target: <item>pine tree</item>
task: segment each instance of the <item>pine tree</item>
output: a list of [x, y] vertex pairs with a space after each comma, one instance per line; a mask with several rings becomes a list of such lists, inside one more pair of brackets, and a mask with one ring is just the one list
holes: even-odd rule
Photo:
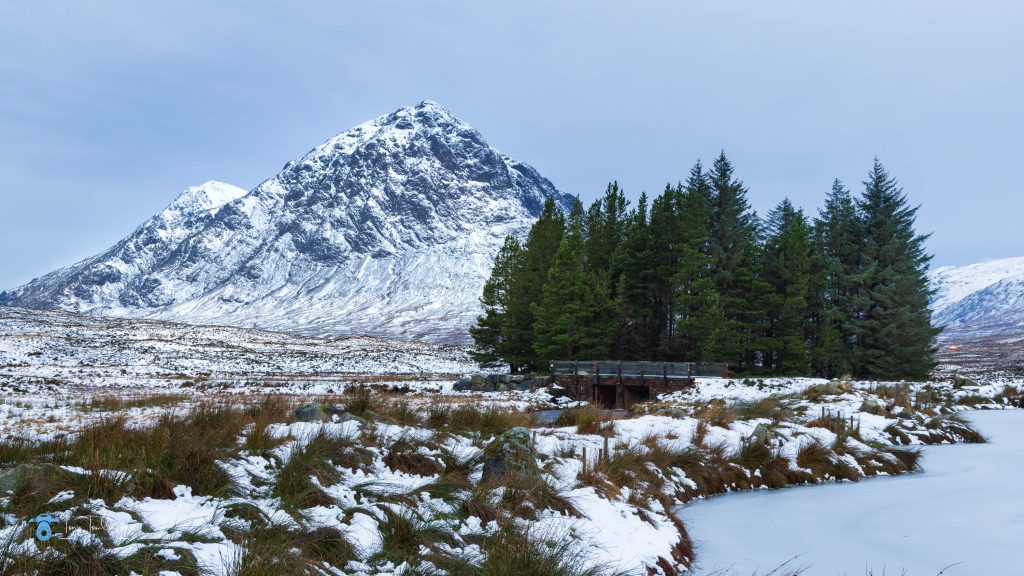
[[624, 192], [620, 189], [616, 181], [607, 185], [604, 197], [593, 202], [587, 212], [584, 228], [585, 242], [585, 256], [592, 270], [605, 270], [610, 283], [609, 287], [614, 293], [620, 274], [620, 254], [628, 219], [627, 209], [628, 205]]
[[855, 371], [860, 376], [876, 378], [926, 378], [934, 366], [935, 339], [939, 330], [932, 327], [929, 305], [929, 288], [926, 274], [931, 256], [925, 252], [924, 245], [928, 235], [917, 235], [914, 228], [917, 208], [911, 208], [902, 190], [877, 159], [865, 183], [865, 192], [857, 204], [857, 216], [861, 255], [854, 306], [855, 310], [854, 333], [856, 338]]
[[532, 307], [535, 315], [534, 334], [534, 349], [540, 361], [547, 362], [556, 359], [600, 358], [606, 356], [614, 337], [615, 304], [610, 295], [603, 271], [589, 269], [584, 253], [583, 216], [581, 207], [573, 211], [549, 272], [540, 302]]
[[696, 354], [696, 359], [702, 362], [720, 362], [726, 357], [733, 344], [731, 340], [732, 335], [727, 332], [728, 323], [724, 312], [721, 306], [719, 296], [710, 279], [701, 279], [696, 293], [700, 303], [689, 327], [690, 332], [697, 347]]
[[[720, 308], [716, 311], [721, 313], [719, 300], [714, 283], [710, 278], [710, 259], [707, 254], [709, 238], [709, 209], [711, 189], [699, 160], [691, 170], [685, 186], [680, 188], [676, 196], [678, 219], [678, 236], [676, 240], [677, 268], [672, 280], [676, 328], [673, 341], [673, 357], [678, 360], [690, 361], [702, 359], [715, 362], [721, 358], [709, 358], [702, 354], [702, 347], [713, 330], [711, 326], [703, 326], [713, 315], [709, 316], [705, 308], [711, 304]], [[717, 353], [718, 344], [709, 347], [709, 352]]]
[[860, 255], [855, 204], [850, 193], [837, 178], [813, 226], [812, 241], [814, 248], [813, 277], [810, 295], [811, 320], [814, 325], [812, 359], [815, 373], [826, 378], [848, 373], [851, 369], [855, 341], [852, 321], [855, 315], [853, 306], [854, 278], [857, 272]]
[[732, 165], [723, 151], [715, 161], [708, 178], [711, 186], [709, 255], [711, 273], [725, 318], [721, 336], [721, 360], [737, 365], [751, 367], [755, 365], [760, 335], [764, 328], [763, 305], [763, 286], [759, 285], [757, 272], [758, 234], [758, 220], [747, 200], [747, 191], [742, 182], [734, 178]]
[[669, 185], [652, 203], [648, 231], [650, 241], [649, 280], [650, 332], [647, 337], [649, 348], [648, 359], [666, 359], [671, 355], [674, 344], [677, 315], [673, 279], [679, 268], [681, 230], [678, 210], [680, 190]]
[[[476, 325], [469, 329], [475, 343], [475, 350], [470, 353], [473, 359], [483, 366], [491, 366], [507, 360], [511, 356], [506, 348], [505, 335], [508, 325], [509, 287], [522, 269], [524, 252], [520, 242], [513, 236], [507, 236], [495, 259], [490, 276], [484, 285], [480, 301], [484, 313], [477, 318]], [[510, 364], [510, 368], [514, 374], [522, 369], [521, 365]]]
[[762, 279], [771, 288], [768, 297], [766, 332], [764, 336], [763, 366], [775, 373], [803, 375], [808, 372], [810, 357], [807, 343], [809, 328], [807, 320], [811, 259], [810, 231], [804, 214], [786, 199], [768, 214], [762, 269]]
[[652, 309], [651, 287], [653, 283], [652, 259], [653, 255], [648, 216], [648, 202], [646, 193], [642, 193], [635, 209], [630, 212], [625, 232], [620, 258], [620, 275], [616, 295], [619, 309], [618, 320], [613, 356], [622, 359], [649, 359], [653, 351], [652, 333], [656, 332]]
[[523, 248], [522, 263], [518, 273], [509, 280], [506, 308], [506, 321], [502, 329], [504, 358], [509, 364], [522, 370], [535, 370], [547, 367], [540, 361], [534, 349], [534, 306], [540, 302], [551, 265], [561, 242], [565, 227], [564, 215], [552, 199], [548, 199], [537, 222], [532, 227]]

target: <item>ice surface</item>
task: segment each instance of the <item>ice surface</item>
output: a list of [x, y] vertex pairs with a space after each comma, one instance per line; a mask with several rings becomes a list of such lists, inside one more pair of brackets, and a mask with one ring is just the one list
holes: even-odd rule
[[1018, 550], [1024, 539], [1024, 500], [1019, 489], [1024, 466], [1024, 410], [966, 412], [967, 416], [992, 440], [988, 445], [946, 445], [925, 447], [924, 473], [900, 477], [871, 479], [854, 484], [819, 485], [768, 492], [732, 494], [682, 507], [681, 514], [697, 547], [699, 574], [725, 569], [739, 574], [766, 573], [792, 558], [791, 567], [808, 566], [807, 576], [864, 575], [866, 567], [877, 573], [900, 574], [905, 568], [907, 576], [933, 576], [952, 564], [943, 574], [953, 576], [1024, 573]]

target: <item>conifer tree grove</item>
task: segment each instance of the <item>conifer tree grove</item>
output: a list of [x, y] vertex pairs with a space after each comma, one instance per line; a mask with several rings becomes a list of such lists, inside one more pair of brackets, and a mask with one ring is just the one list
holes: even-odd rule
[[784, 200], [762, 221], [750, 207], [745, 186], [735, 177], [733, 165], [722, 152], [708, 171], [697, 161], [684, 183], [668, 186], [651, 200], [642, 192], [633, 210], [617, 183], [609, 184], [604, 194], [585, 211], [578, 200], [567, 217], [549, 200], [523, 243], [509, 237], [498, 253], [480, 299], [483, 312], [470, 332], [476, 343], [475, 358], [484, 366], [504, 362], [514, 371], [545, 370], [554, 359], [603, 359], [725, 362], [741, 373], [834, 376], [845, 374], [876, 378], [921, 378], [932, 370], [936, 330], [931, 325], [925, 239], [914, 231], [915, 212], [897, 184], [876, 160], [861, 197], [856, 198], [836, 179], [813, 223], [788, 200]]
[[610, 295], [603, 271], [591, 269], [586, 261], [584, 249], [582, 209], [573, 211], [549, 272], [540, 302], [533, 306], [535, 318], [534, 331], [534, 349], [538, 357], [545, 362], [558, 358], [603, 357], [608, 353], [614, 336], [615, 305]]

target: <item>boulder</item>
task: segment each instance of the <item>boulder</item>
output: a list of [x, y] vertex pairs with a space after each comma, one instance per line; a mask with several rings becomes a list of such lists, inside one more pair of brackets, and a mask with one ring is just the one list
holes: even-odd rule
[[53, 464], [20, 464], [12, 468], [0, 470], [0, 494], [5, 494], [15, 490], [24, 480], [34, 484], [33, 478], [41, 481], [54, 476], [69, 475], [70, 473], [62, 468]]
[[956, 377], [953, 381], [953, 388], [976, 387], [981, 386], [976, 382], [968, 378], [960, 377]]
[[913, 411], [901, 406], [896, 406], [891, 409], [887, 415], [898, 418], [912, 419], [914, 415]]
[[473, 385], [472, 380], [467, 378], [463, 378], [455, 382], [453, 386], [453, 391], [468, 391], [472, 390]]
[[321, 403], [313, 403], [300, 407], [295, 410], [296, 419], [303, 422], [329, 422], [333, 420], [333, 416], [338, 413], [337, 409], [327, 404]]
[[490, 374], [486, 376], [486, 391], [499, 391], [510, 390], [510, 379], [508, 374]]
[[482, 482], [500, 479], [508, 474], [524, 474], [531, 475], [540, 474], [532, 444], [530, 431], [523, 427], [516, 427], [508, 430], [499, 435], [484, 448], [484, 460]]
[[526, 380], [513, 381], [510, 385], [513, 390], [520, 391], [526, 391], [530, 390], [533, 386], [534, 380], [530, 379], [524, 379]]
[[861, 412], [865, 412], [874, 415], [885, 416], [889, 415], [886, 409], [874, 398], [866, 398], [862, 403], [858, 410]]

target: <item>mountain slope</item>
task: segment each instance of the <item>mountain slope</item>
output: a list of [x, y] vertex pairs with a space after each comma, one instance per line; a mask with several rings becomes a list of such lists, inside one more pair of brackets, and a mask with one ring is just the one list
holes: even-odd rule
[[[105, 253], [47, 275], [0, 296], [0, 304], [72, 310], [100, 314], [261, 327], [325, 335], [361, 334], [440, 341], [464, 341], [478, 310], [478, 296], [498, 247], [507, 234], [524, 235], [548, 197], [567, 207], [570, 200], [533, 169], [492, 149], [478, 132], [435, 103], [427, 101], [365, 123], [326, 141], [244, 195], [232, 188], [203, 186], [208, 202], [194, 201], [191, 191]], [[175, 206], [189, 206], [174, 223], [152, 224]]]
[[936, 325], [945, 326], [942, 339], [956, 339], [1024, 333], [1024, 257], [983, 262], [959, 267], [944, 267], [934, 270], [930, 276], [931, 287], [936, 291], [932, 298], [933, 319]]

